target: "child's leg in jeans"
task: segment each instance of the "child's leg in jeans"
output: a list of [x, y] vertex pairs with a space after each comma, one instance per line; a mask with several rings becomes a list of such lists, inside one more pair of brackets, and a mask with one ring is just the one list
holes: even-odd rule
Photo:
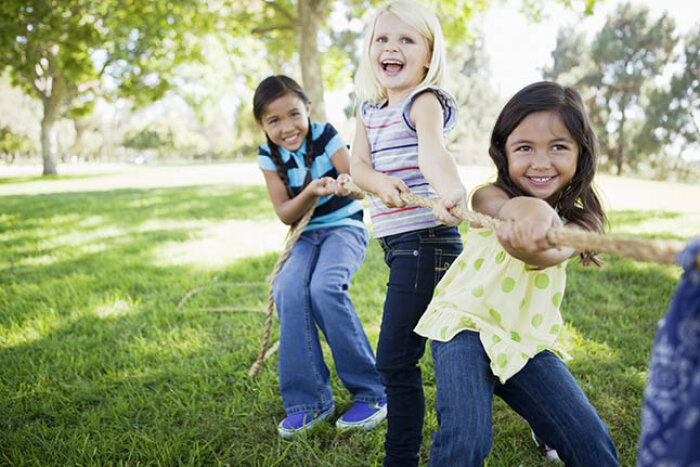
[[311, 312], [311, 306], [309, 298], [309, 283], [318, 255], [318, 248], [311, 233], [304, 233], [295, 244], [273, 285], [273, 294], [280, 321], [279, 378], [280, 391], [287, 416], [305, 411], [314, 410], [322, 411], [331, 408], [333, 402], [328, 369], [324, 362], [317, 331]]
[[492, 398], [495, 385], [497, 381], [490, 369], [490, 361], [482, 346], [478, 333], [471, 331], [463, 331], [447, 342], [432, 341], [431, 345], [436, 381], [436, 407], [439, 429], [433, 436], [433, 442], [430, 455], [430, 466], [439, 467], [449, 467], [458, 465], [473, 466], [481, 466], [491, 450], [492, 438]]
[[425, 339], [414, 333], [413, 329], [424, 312], [432, 296], [434, 287], [448, 266], [460, 252], [462, 247], [461, 239], [456, 228], [440, 227], [388, 237], [382, 240], [386, 261], [390, 269], [387, 293], [377, 352], [377, 366], [387, 391], [388, 423], [385, 445], [384, 465], [409, 466], [418, 465], [418, 454], [422, 439], [422, 430], [425, 407], [421, 373], [418, 363], [425, 350]]
[[368, 402], [385, 401], [385, 392], [375, 365], [375, 356], [348, 294], [352, 275], [358, 270], [364, 258], [369, 237], [365, 230], [354, 227], [335, 227], [326, 229], [319, 229], [322, 242], [317, 262], [310, 283], [310, 293], [313, 317], [323, 332], [331, 349], [338, 375], [345, 386], [357, 400]]
[[497, 385], [495, 393], [505, 400], [509, 405], [528, 421], [535, 432], [550, 446], [556, 449], [563, 462], [568, 466], [618, 466], [617, 451], [605, 425], [562, 361], [549, 351], [543, 351], [530, 360], [524, 368], [501, 386]]

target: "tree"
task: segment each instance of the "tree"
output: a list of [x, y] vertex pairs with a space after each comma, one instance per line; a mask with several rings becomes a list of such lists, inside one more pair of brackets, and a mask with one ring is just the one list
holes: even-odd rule
[[700, 129], [697, 123], [700, 117], [700, 26], [696, 26], [689, 31], [685, 37], [683, 51], [680, 62], [681, 69], [673, 75], [667, 88], [658, 88], [651, 91], [643, 126], [633, 142], [636, 149], [650, 153], [657, 153], [663, 149], [675, 152], [670, 170], [674, 171], [679, 169], [683, 154], [690, 146], [697, 145], [700, 140]]
[[200, 51], [192, 35], [214, 26], [213, 18], [206, 0], [154, 0], [146, 2], [125, 2], [117, 0], [5, 0], [0, 7], [0, 59], [9, 69], [13, 84], [38, 97], [42, 103], [41, 142], [44, 174], [56, 174], [56, 121], [63, 116], [77, 117], [91, 112], [98, 94], [131, 95], [137, 103], [149, 102], [163, 95], [170, 85], [171, 71], [178, 63], [198, 57]]
[[585, 46], [580, 33], [572, 35], [570, 31], [560, 31], [555, 50], [551, 53], [555, 64], [543, 74], [550, 79], [559, 79], [563, 82], [577, 87], [586, 94], [589, 114], [596, 129], [604, 153], [615, 168], [618, 175], [622, 173], [623, 166], [627, 161], [627, 150], [634, 139], [633, 128], [629, 121], [637, 115], [644, 115], [645, 92], [655, 86], [654, 81], [673, 57], [672, 51], [677, 42], [674, 21], [665, 14], [653, 22], [649, 17], [648, 7], [626, 3], [619, 6], [608, 18], [604, 26], [598, 33], [589, 48]]
[[616, 173], [621, 174], [624, 160], [626, 143], [625, 126], [630, 113], [638, 106], [643, 86], [657, 76], [669, 60], [677, 40], [674, 34], [675, 22], [664, 13], [655, 23], [649, 20], [648, 9], [644, 6], [634, 7], [630, 2], [619, 6], [615, 14], [610, 17], [594, 41], [591, 56], [597, 69], [595, 73], [583, 79], [591, 86], [613, 112], [608, 123], [616, 123], [616, 138], [614, 154]]
[[34, 150], [34, 147], [31, 141], [26, 135], [14, 133], [8, 126], [2, 126], [0, 129], [0, 155], [6, 156], [7, 161], [11, 163], [15, 160], [18, 155], [27, 153]]
[[253, 36], [263, 41], [267, 50], [267, 60], [274, 72], [282, 72], [284, 62], [288, 62], [297, 51], [302, 77], [302, 84], [312, 100], [312, 119], [325, 120], [325, 108], [323, 100], [323, 88], [321, 62], [318, 44], [318, 35], [329, 13], [329, 0], [286, 0], [267, 2], [249, 0], [239, 2], [231, 8], [228, 17], [233, 30], [248, 36]]

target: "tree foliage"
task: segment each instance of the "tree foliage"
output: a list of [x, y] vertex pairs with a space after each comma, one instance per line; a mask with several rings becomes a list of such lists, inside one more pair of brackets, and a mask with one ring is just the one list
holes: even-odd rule
[[2, 126], [0, 129], [0, 154], [11, 163], [19, 155], [36, 150], [32, 142], [26, 135], [13, 132], [12, 129], [7, 126]]
[[[308, 0], [264, 2], [249, 0], [238, 2], [240, 10], [233, 21], [237, 30], [259, 38], [266, 45], [267, 59], [275, 72], [295, 68], [289, 65], [293, 59], [298, 58], [302, 84], [312, 100], [312, 119], [326, 120], [323, 96], [326, 86], [337, 87], [337, 82], [350, 83], [354, 72], [363, 24], [357, 29], [347, 28], [337, 32], [333, 28], [338, 24], [331, 24], [329, 17], [333, 9], [340, 11], [349, 25], [355, 19], [365, 20], [374, 7], [384, 0]], [[440, 17], [447, 44], [456, 44], [467, 38], [470, 19], [475, 12], [485, 10], [491, 0], [432, 0], [426, 4]]]
[[[588, 110], [598, 135], [606, 164], [620, 174], [624, 167], [637, 168], [640, 163], [659, 158], [661, 153], [682, 138], [688, 145], [697, 141], [697, 128], [692, 113], [697, 108], [698, 96], [697, 32], [691, 32], [685, 41], [685, 59], [673, 52], [678, 42], [674, 21], [665, 13], [655, 19], [650, 17], [648, 8], [630, 3], [620, 4], [590, 44], [586, 42], [584, 33], [580, 31], [559, 30], [556, 49], [552, 52], [553, 66], [545, 70], [544, 77], [577, 87], [586, 97]], [[669, 84], [660, 79], [681, 63], [683, 70], [672, 76]]]
[[655, 88], [649, 94], [645, 120], [639, 132], [634, 138], [633, 147], [638, 151], [659, 155], [664, 150], [670, 159], [658, 157], [653, 161], [661, 175], [668, 171], [676, 171], [680, 170], [682, 156], [686, 150], [700, 142], [700, 129], [697, 124], [700, 119], [700, 25], [696, 25], [685, 35], [683, 51], [678, 62], [681, 68], [672, 78], [668, 87]]
[[146, 2], [113, 0], [5, 0], [0, 7], [0, 60], [9, 69], [13, 83], [41, 100], [43, 107], [41, 143], [45, 174], [56, 173], [56, 144], [55, 123], [62, 116], [80, 116], [91, 112], [97, 97], [107, 93], [130, 96], [138, 103], [149, 102], [163, 95], [170, 85], [172, 69], [179, 63], [197, 57], [200, 51], [194, 34], [214, 26], [209, 2], [202, 0], [154, 0]]

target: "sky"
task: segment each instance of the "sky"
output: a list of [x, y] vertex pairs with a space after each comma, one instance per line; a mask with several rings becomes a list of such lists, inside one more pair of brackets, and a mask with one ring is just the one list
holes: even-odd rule
[[[503, 5], [496, 5], [474, 20], [483, 24], [485, 47], [490, 59], [492, 82], [496, 90], [505, 98], [509, 97], [524, 86], [541, 79], [541, 69], [547, 65], [551, 65], [551, 51], [555, 48], [557, 32], [562, 27], [571, 26], [588, 31], [588, 40], [592, 39], [595, 33], [601, 29], [609, 13], [614, 11], [620, 0], [608, 0], [597, 3], [593, 15], [582, 19], [578, 13], [552, 1], [545, 12], [548, 16], [539, 23], [534, 23], [518, 11], [523, 0], [509, 0]], [[700, 22], [700, 13], [697, 0], [632, 0], [637, 4], [646, 4], [649, 8], [651, 18], [658, 18], [665, 9], [675, 19], [678, 32], [686, 33], [694, 23]]]

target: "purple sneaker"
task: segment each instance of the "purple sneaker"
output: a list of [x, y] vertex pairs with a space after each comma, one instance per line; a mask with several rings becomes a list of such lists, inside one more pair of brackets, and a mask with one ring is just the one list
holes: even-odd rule
[[371, 429], [378, 425], [387, 416], [387, 405], [386, 401], [376, 402], [371, 403], [359, 401], [355, 401], [352, 407], [336, 421], [336, 427], [341, 429], [360, 428], [367, 430]]
[[331, 406], [330, 408], [324, 411], [306, 411], [287, 416], [278, 426], [278, 432], [281, 437], [287, 439], [293, 438], [296, 434], [308, 431], [322, 421], [330, 417], [334, 414], [334, 406]]

